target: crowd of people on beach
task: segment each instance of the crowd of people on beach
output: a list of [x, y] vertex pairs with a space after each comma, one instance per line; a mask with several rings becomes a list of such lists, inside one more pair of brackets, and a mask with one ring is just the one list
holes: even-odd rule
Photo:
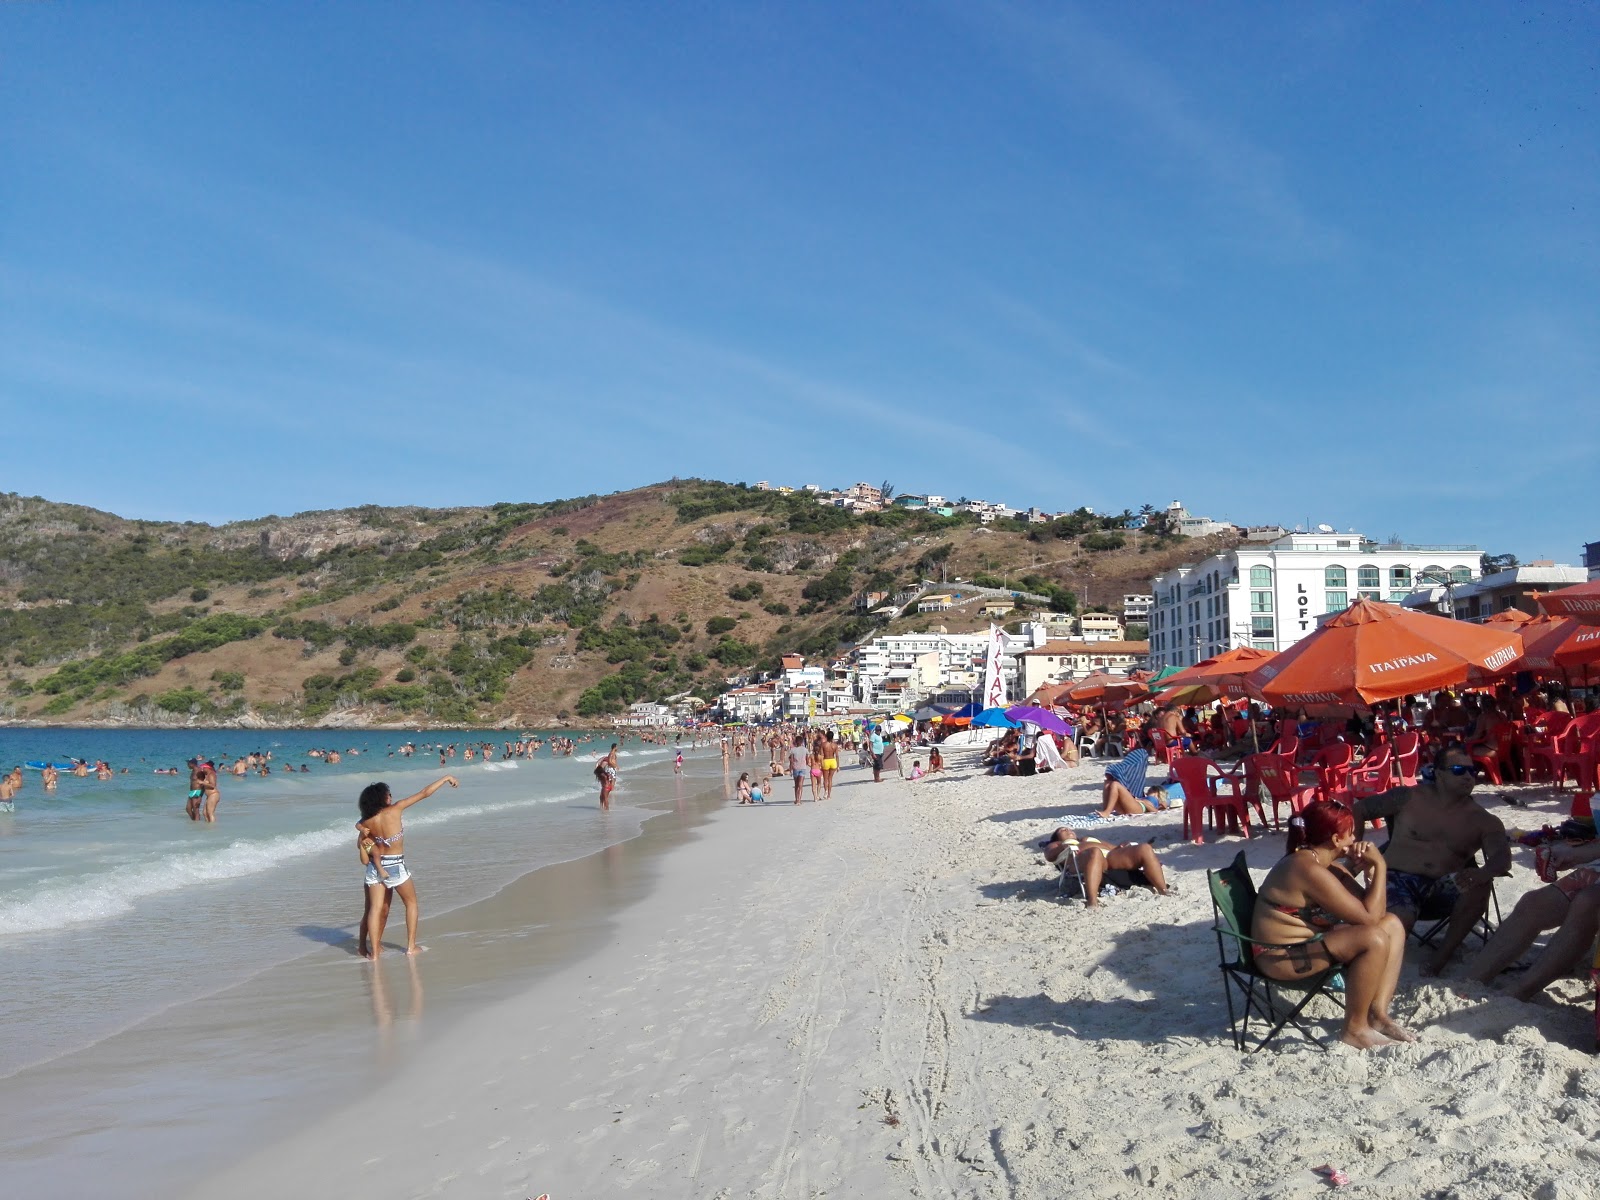
[[[1495, 879], [1511, 875], [1513, 838], [1500, 818], [1474, 801], [1475, 787], [1498, 763], [1513, 780], [1524, 776], [1511, 729], [1581, 718], [1591, 705], [1559, 688], [1516, 690], [1503, 686], [1490, 695], [1412, 697], [1334, 718], [1221, 702], [1207, 708], [1145, 705], [1122, 713], [1071, 713], [1076, 739], [1085, 751], [1121, 754], [1104, 767], [1100, 806], [1084, 820], [1130, 821], [1184, 803], [1180, 784], [1149, 782], [1152, 763], [1189, 755], [1206, 759], [1205, 773], [1242, 781], [1262, 746], [1308, 776], [1332, 746], [1337, 762], [1366, 754], [1388, 782], [1357, 795], [1344, 791], [1294, 805], [1284, 854], [1258, 886], [1248, 950], [1254, 971], [1274, 981], [1300, 982], [1337, 966], [1345, 972], [1343, 1043], [1362, 1049], [1416, 1039], [1390, 1013], [1409, 937], [1420, 921], [1428, 924], [1431, 945], [1419, 973], [1428, 978], [1446, 971], [1474, 932], [1484, 944], [1464, 969], [1464, 976], [1490, 986], [1511, 971], [1506, 993], [1525, 1001], [1588, 961], [1600, 929], [1600, 846], [1586, 793], [1578, 792], [1573, 819], [1517, 838], [1540, 849], [1535, 863], [1545, 885], [1525, 894], [1497, 928], [1490, 921]], [[1109, 844], [1068, 825], [1039, 842], [1047, 862], [1076, 876], [1087, 907], [1098, 907], [1103, 893], [1133, 886], [1168, 891], [1153, 840]], [[1041, 756], [1037, 746], [1048, 734], [1010, 731], [990, 744], [981, 762], [1001, 774], [1034, 774], [1036, 769], [1007, 769]], [[1408, 746], [1425, 757], [1412, 780], [1388, 772], [1390, 746]], [[1541, 934], [1556, 931], [1530, 964], [1517, 965]], [[1371, 828], [1383, 828], [1383, 845], [1367, 839]]]

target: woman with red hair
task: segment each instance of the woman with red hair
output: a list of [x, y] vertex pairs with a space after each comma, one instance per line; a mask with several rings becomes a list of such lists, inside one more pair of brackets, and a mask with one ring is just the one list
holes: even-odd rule
[[[1260, 886], [1251, 935], [1259, 944], [1251, 947], [1257, 969], [1269, 978], [1286, 981], [1306, 978], [1337, 964], [1344, 968], [1346, 1016], [1340, 1040], [1358, 1050], [1417, 1039], [1388, 1015], [1403, 960], [1405, 928], [1386, 908], [1386, 863], [1375, 846], [1355, 839], [1352, 812], [1334, 801], [1317, 801], [1291, 820], [1287, 851]], [[1342, 863], [1350, 865], [1364, 877], [1359, 880]]]

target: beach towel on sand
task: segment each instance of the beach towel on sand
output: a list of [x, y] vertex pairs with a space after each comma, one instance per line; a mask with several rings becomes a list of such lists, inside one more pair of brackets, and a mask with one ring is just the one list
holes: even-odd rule
[[1069, 828], [1089, 828], [1127, 823], [1132, 819], [1128, 814], [1117, 814], [1105, 817], [1092, 812], [1079, 815], [1062, 818], [1062, 825]]

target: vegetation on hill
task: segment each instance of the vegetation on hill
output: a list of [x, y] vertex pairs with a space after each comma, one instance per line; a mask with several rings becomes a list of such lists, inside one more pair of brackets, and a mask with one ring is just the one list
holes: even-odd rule
[[[4, 715], [55, 720], [260, 718], [539, 723], [570, 717], [600, 719], [634, 702], [690, 693], [709, 700], [750, 670], [774, 668], [784, 651], [823, 659], [885, 627], [857, 598], [961, 581], [1041, 595], [1056, 612], [1119, 601], [1121, 591], [1144, 591], [1151, 574], [1200, 551], [1161, 531], [1130, 531], [1131, 512], [1103, 517], [1081, 510], [1053, 522], [993, 521], [900, 508], [860, 515], [796, 494], [690, 479], [604, 496], [444, 510], [363, 507], [222, 525], [134, 521], [82, 507], [0, 495], [0, 664], [5, 672]], [[970, 608], [938, 615], [939, 624], [979, 624]], [[935, 618], [908, 615], [889, 628], [927, 627]]]

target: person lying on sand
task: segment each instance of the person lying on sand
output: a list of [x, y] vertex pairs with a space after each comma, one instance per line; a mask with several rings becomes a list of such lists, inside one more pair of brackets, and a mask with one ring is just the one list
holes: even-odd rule
[[[1406, 929], [1386, 907], [1387, 864], [1374, 845], [1356, 840], [1353, 814], [1337, 801], [1316, 801], [1290, 820], [1287, 851], [1260, 885], [1250, 937], [1258, 943], [1249, 946], [1257, 970], [1269, 978], [1288, 982], [1314, 975], [1337, 963], [1344, 968], [1346, 1013], [1340, 1040], [1358, 1050], [1417, 1038], [1391, 1019], [1389, 1012], [1403, 960]], [[1363, 877], [1359, 880], [1341, 864], [1351, 864]]]
[[1157, 811], [1166, 807], [1163, 791], [1159, 800], [1146, 799], [1147, 792], [1156, 790], [1146, 788], [1146, 777], [1148, 766], [1148, 752], [1142, 748], [1130, 751], [1120, 762], [1106, 769], [1102, 793], [1102, 806], [1095, 814], [1104, 817], [1117, 814], [1138, 815]]
[[1125, 889], [1136, 885], [1149, 886], [1162, 895], [1168, 895], [1167, 881], [1153, 846], [1148, 843], [1125, 843], [1114, 846], [1089, 836], [1080, 837], [1073, 829], [1062, 827], [1054, 831], [1051, 838], [1041, 843], [1046, 859], [1065, 868], [1062, 854], [1073, 854], [1084, 884], [1086, 905], [1091, 908], [1099, 907], [1099, 893], [1103, 880]]

